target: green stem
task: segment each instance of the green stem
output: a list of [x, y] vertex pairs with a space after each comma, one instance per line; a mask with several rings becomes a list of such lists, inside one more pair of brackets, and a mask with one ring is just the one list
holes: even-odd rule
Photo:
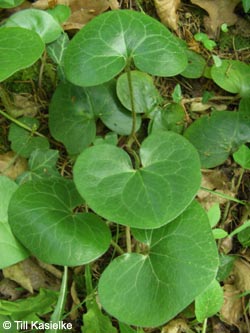
[[223, 193], [212, 190], [201, 186], [200, 189], [208, 192], [212, 194], [216, 195], [225, 199], [230, 200], [243, 205], [247, 205], [247, 203], [236, 198], [230, 196]]
[[125, 253], [121, 247], [113, 240], [111, 240], [111, 244], [114, 248], [119, 254], [124, 254]]
[[32, 128], [31, 128], [25, 124], [14, 118], [5, 112], [4, 112], [0, 110], [0, 114], [6, 118], [20, 127], [21, 127], [26, 130], [32, 133], [32, 134], [36, 134], [36, 135], [41, 137], [45, 137], [45, 136]]
[[[62, 281], [60, 289], [59, 297], [54, 311], [51, 317], [51, 321], [54, 323], [57, 323], [62, 320], [65, 304], [66, 303], [67, 291], [68, 271], [68, 267], [66, 266], [64, 266], [64, 272]], [[62, 331], [58, 329], [50, 329], [45, 331], [47, 332], [45, 333], [58, 333]]]
[[132, 128], [130, 136], [131, 138], [135, 138], [136, 128], [136, 114], [135, 109], [134, 96], [132, 80], [131, 74], [130, 61], [129, 61], [127, 66], [126, 69], [128, 82], [129, 92], [131, 104], [131, 109], [133, 122], [132, 123]]
[[207, 319], [206, 317], [203, 323], [202, 332], [202, 333], [206, 333], [207, 323]]
[[131, 238], [130, 227], [126, 226], [126, 238], [127, 252], [130, 253], [132, 252]]

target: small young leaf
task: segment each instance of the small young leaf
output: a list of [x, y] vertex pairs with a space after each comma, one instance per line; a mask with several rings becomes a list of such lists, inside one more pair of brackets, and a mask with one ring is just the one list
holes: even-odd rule
[[200, 185], [201, 180], [199, 158], [193, 146], [181, 136], [172, 132], [162, 132], [152, 134], [143, 141], [140, 151], [142, 168], [134, 170], [129, 156], [123, 149], [109, 145], [99, 145], [87, 148], [79, 156], [74, 167], [74, 180], [80, 193], [90, 207], [98, 214], [111, 221], [137, 228], [157, 228], [169, 222], [179, 215], [192, 201]]
[[83, 315], [83, 321], [84, 325], [82, 329], [82, 333], [117, 333], [117, 329], [113, 326], [111, 320], [108, 316], [103, 314], [99, 308], [95, 300], [92, 300], [89, 305], [87, 311], [87, 313]]
[[58, 22], [49, 14], [44, 11], [36, 9], [27, 9], [25, 10], [21, 10], [10, 16], [5, 23], [5, 27], [21, 27], [29, 30], [33, 30], [35, 32], [40, 35], [44, 43], [50, 43], [57, 39], [60, 35], [62, 33], [62, 29]]
[[[250, 228], [248, 223], [248, 227], [245, 227], [244, 230], [240, 231], [239, 232], [237, 236], [237, 237], [239, 241], [242, 245], [244, 247], [249, 247], [250, 245]], [[243, 227], [245, 225], [244, 223]]]
[[220, 228], [216, 228], [212, 230], [213, 235], [215, 239], [220, 239], [224, 238], [228, 236], [228, 233], [224, 230]]
[[[131, 71], [131, 80], [133, 95], [134, 105], [136, 113], [149, 113], [156, 108], [160, 101], [160, 95], [154, 84], [152, 77], [145, 73], [138, 71]], [[128, 75], [126, 72], [120, 76], [117, 81], [117, 95], [123, 106], [127, 108], [128, 110], [132, 111], [132, 109], [128, 79]]]
[[167, 105], [164, 109], [160, 109], [156, 111], [152, 120], [150, 123], [149, 128], [149, 132], [152, 133], [160, 131], [158, 130], [172, 131], [181, 134], [184, 128], [185, 120], [185, 113], [183, 108], [180, 104], [172, 103]]
[[188, 64], [184, 71], [180, 73], [182, 74], [181, 75], [187, 78], [196, 79], [194, 78], [199, 78], [203, 75], [206, 64], [206, 62], [204, 58], [199, 54], [195, 52], [190, 50], [186, 50], [186, 52], [188, 59]]
[[26, 172], [21, 175], [18, 179], [18, 183], [23, 183], [29, 180], [34, 180], [32, 181], [38, 180], [44, 178], [56, 177], [60, 177], [60, 175], [57, 169], [56, 170], [56, 165], [59, 154], [60, 153], [56, 150], [44, 149], [36, 149], [31, 153], [28, 164], [29, 171]]
[[242, 0], [243, 7], [246, 14], [250, 9], [250, 0]]
[[[8, 138], [11, 142], [11, 147], [13, 151], [24, 157], [29, 157], [34, 150], [39, 148], [42, 149], [49, 149], [49, 143], [47, 137], [41, 137], [34, 135], [30, 132], [23, 128], [13, 123], [10, 126]], [[35, 118], [24, 117], [19, 119], [19, 121], [28, 126], [32, 129], [36, 130], [39, 126], [39, 121]]]
[[7, 213], [10, 200], [12, 196], [18, 187], [15, 182], [4, 176], [1, 176], [0, 179], [0, 251], [1, 255], [0, 264], [0, 269], [7, 267], [27, 258], [29, 254], [13, 235], [8, 222], [8, 213]]
[[134, 62], [136, 68], [142, 71], [153, 75], [164, 76], [173, 76], [184, 70], [187, 64], [186, 56], [180, 41], [165, 27], [159, 22], [151, 17], [139, 12], [128, 10], [118, 10], [107, 12], [96, 17], [75, 35], [66, 51], [65, 60], [65, 64], [66, 76], [69, 81], [77, 85], [84, 86], [93, 86], [101, 84], [110, 80], [122, 71], [128, 63]]
[[240, 61], [234, 60], [222, 60], [222, 63], [220, 67], [212, 66], [211, 72], [212, 78], [218, 86], [219, 86], [223, 89], [231, 93], [239, 93], [243, 97], [250, 97], [250, 87], [249, 83], [250, 79], [250, 65]]
[[209, 219], [210, 225], [212, 228], [219, 222], [221, 215], [220, 207], [219, 203], [214, 204], [208, 211], [207, 214]]
[[206, 214], [198, 203], [194, 202], [175, 221], [163, 227], [152, 230], [139, 230], [147, 241], [148, 249], [147, 254], [132, 253], [122, 255], [113, 260], [105, 270], [100, 279], [98, 289], [100, 301], [105, 310], [122, 322], [131, 325], [151, 327], [160, 325], [170, 320], [192, 302], [212, 281], [215, 277], [218, 265], [218, 257], [216, 245], [213, 238]]
[[28, 67], [32, 65], [39, 59], [43, 52], [45, 47], [44, 43], [40, 37], [35, 32], [25, 29], [17, 27], [18, 28], [5, 28], [1, 27], [0, 30], [0, 43], [1, 47], [0, 56], [1, 69], [0, 74], [0, 82], [6, 79], [10, 76], [16, 72], [20, 70]]
[[217, 280], [214, 279], [210, 285], [198, 296], [196, 297], [195, 302], [195, 313], [197, 320], [201, 323], [207, 318], [208, 318], [216, 314], [221, 308], [223, 304], [224, 299], [223, 298], [223, 291], [220, 285]]
[[242, 168], [246, 169], [250, 169], [250, 150], [246, 145], [242, 145], [233, 155], [233, 157], [236, 163], [238, 163]]
[[220, 262], [220, 263], [216, 278], [219, 281], [223, 281], [228, 277], [232, 270], [234, 262], [236, 258], [236, 256], [228, 255], [221, 254], [219, 258]]
[[36, 256], [43, 261], [54, 264], [68, 266], [83, 265], [96, 259], [106, 251], [110, 242], [110, 233], [108, 228], [99, 217], [89, 213], [80, 213], [74, 212], [74, 209], [83, 202], [76, 189], [72, 181], [58, 178], [48, 180], [44, 180], [37, 182], [28, 182], [20, 186], [11, 199], [9, 207], [9, 222], [14, 233], [19, 240]]
[[177, 84], [174, 89], [173, 93], [172, 94], [173, 101], [176, 103], [180, 103], [182, 99], [182, 92], [180, 84]]

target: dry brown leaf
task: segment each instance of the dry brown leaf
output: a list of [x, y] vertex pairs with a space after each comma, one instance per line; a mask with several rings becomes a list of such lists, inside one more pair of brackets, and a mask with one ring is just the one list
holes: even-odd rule
[[162, 329], [161, 333], [180, 333], [180, 332], [184, 333], [189, 331], [189, 328], [185, 320], [180, 318], [179, 319], [175, 319], [171, 321], [165, 326]]
[[25, 158], [19, 157], [13, 152], [12, 153], [11, 151], [4, 154], [0, 154], [0, 175], [4, 175], [12, 179], [15, 179], [25, 171], [27, 170], [27, 162]]
[[[213, 190], [215, 190], [221, 193], [234, 197], [236, 195], [230, 189], [230, 183], [226, 175], [220, 170], [215, 169], [213, 170], [203, 170], [202, 173], [202, 181], [201, 185], [206, 188]], [[222, 204], [228, 201], [228, 200], [203, 190], [200, 190], [197, 195], [197, 197], [199, 201], [206, 210], [208, 210], [216, 203], [218, 203]]]
[[50, 275], [44, 270], [34, 261], [29, 258], [18, 263], [3, 269], [3, 274], [5, 278], [8, 278], [16, 282], [31, 293], [35, 290], [39, 290], [41, 288], [46, 288], [56, 290], [58, 290], [60, 286], [59, 280], [54, 277]]
[[54, 6], [59, 4], [69, 6], [71, 10], [71, 15], [67, 21], [63, 25], [64, 30], [80, 29], [88, 22], [96, 16], [110, 8], [113, 9], [119, 9], [119, 4], [117, 0], [58, 0], [37, 0], [33, 5], [33, 7], [41, 9], [45, 9], [54, 7]]
[[197, 5], [205, 10], [210, 15], [204, 19], [204, 23], [208, 34], [212, 37], [217, 37], [220, 30], [220, 26], [225, 23], [229, 26], [234, 25], [237, 20], [237, 16], [234, 12], [236, 5], [242, 0], [191, 0], [192, 3]]
[[12, 300], [13, 301], [17, 299], [21, 296], [22, 292], [18, 287], [18, 284], [10, 279], [5, 278], [0, 281], [0, 291], [1, 299], [3, 298]]
[[78, 294], [76, 288], [76, 284], [74, 280], [71, 286], [70, 291], [71, 297], [73, 302], [72, 303], [70, 314], [70, 319], [72, 320], [76, 320], [79, 316], [79, 311], [81, 308], [80, 306], [81, 302], [78, 296]]
[[224, 290], [224, 303], [220, 311], [221, 319], [227, 323], [227, 324], [232, 325], [238, 326], [240, 322], [240, 320], [243, 314], [243, 309], [241, 300], [239, 296], [240, 292], [236, 287], [235, 285], [227, 284], [225, 284], [223, 288]]
[[162, 23], [168, 27], [174, 30], [177, 30], [178, 24], [178, 19], [177, 10], [180, 4], [180, 0], [154, 0], [155, 7], [158, 15]]
[[232, 273], [234, 276], [235, 282], [235, 286], [243, 293], [250, 290], [250, 264], [246, 261], [242, 259], [239, 259], [234, 262], [234, 267]]

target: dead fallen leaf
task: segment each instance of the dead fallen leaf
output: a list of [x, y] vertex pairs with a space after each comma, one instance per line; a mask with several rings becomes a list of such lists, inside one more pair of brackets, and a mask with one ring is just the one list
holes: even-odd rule
[[154, 0], [155, 7], [158, 15], [162, 23], [168, 27], [174, 30], [177, 30], [178, 26], [178, 19], [177, 10], [180, 4], [180, 0]]
[[79, 311], [81, 308], [80, 303], [81, 305], [81, 302], [78, 296], [78, 294], [76, 288], [76, 283], [74, 280], [71, 286], [70, 291], [71, 297], [73, 302], [72, 303], [70, 314], [70, 318], [71, 320], [75, 320], [77, 319], [79, 315]]
[[244, 317], [244, 307], [243, 309], [244, 300], [242, 294], [250, 291], [250, 265], [245, 259], [239, 258], [234, 262], [234, 266], [231, 273], [224, 286], [224, 303], [220, 313], [223, 321], [230, 325], [234, 325], [238, 328], [241, 333], [249, 332], [247, 329], [245, 321], [241, 319]]
[[234, 266], [232, 273], [234, 276], [235, 282], [235, 286], [243, 293], [247, 291], [250, 291], [250, 263], [242, 259], [239, 259], [235, 261]]
[[12, 179], [15, 179], [25, 171], [27, 170], [27, 160], [22, 157], [17, 156], [14, 152], [11, 151], [4, 154], [0, 154], [0, 175], [4, 175]]
[[13, 301], [17, 299], [21, 296], [22, 292], [18, 286], [19, 285], [15, 282], [7, 278], [5, 278], [0, 281], [0, 291], [1, 299], [6, 299], [11, 300]]
[[60, 281], [39, 266], [35, 261], [29, 258], [18, 263], [3, 269], [3, 274], [5, 278], [8, 278], [14, 281], [30, 292], [32, 293], [36, 290], [40, 290], [38, 289], [43, 288], [58, 290], [60, 287]]
[[161, 333], [178, 333], [183, 332], [181, 333], [189, 332], [189, 328], [185, 320], [180, 318], [179, 319], [175, 319], [171, 321], [165, 326], [162, 329]]
[[116, 0], [57, 0], [37, 0], [33, 5], [34, 8], [42, 9], [53, 8], [54, 6], [59, 4], [69, 6], [71, 10], [71, 15], [67, 21], [63, 25], [64, 30], [80, 29], [88, 22], [96, 16], [110, 8], [113, 9], [119, 9], [119, 2]]
[[237, 16], [234, 12], [236, 5], [242, 0], [191, 0], [192, 3], [197, 5], [205, 10], [210, 15], [204, 19], [204, 23], [208, 34], [212, 37], [217, 38], [220, 30], [220, 26], [225, 23], [229, 26], [234, 25], [237, 20]]
[[[236, 195], [230, 189], [230, 183], [227, 177], [223, 172], [224, 171], [215, 169], [213, 170], [203, 170], [202, 173], [202, 181], [201, 186], [213, 190], [215, 190], [223, 194], [229, 195], [229, 196], [233, 197]], [[212, 207], [215, 203], [219, 203], [222, 204], [228, 201], [228, 199], [225, 199], [221, 197], [203, 190], [200, 190], [197, 195], [197, 198], [203, 207], [207, 210]]]
[[243, 315], [243, 311], [242, 302], [239, 296], [240, 292], [236, 287], [235, 285], [229, 284], [225, 284], [223, 288], [224, 290], [224, 303], [220, 311], [221, 319], [228, 324], [238, 326]]

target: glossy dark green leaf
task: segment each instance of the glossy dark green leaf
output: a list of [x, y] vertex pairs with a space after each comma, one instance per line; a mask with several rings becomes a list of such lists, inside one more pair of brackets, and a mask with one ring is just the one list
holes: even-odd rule
[[[116, 92], [116, 80], [111, 80], [111, 81], [101, 85], [94, 87], [85, 88], [93, 107], [93, 112], [95, 113], [96, 117], [100, 117], [103, 123], [111, 130], [116, 133], [120, 135], [129, 135], [132, 130], [133, 121], [131, 113], [123, 107], [117, 97]], [[136, 120], [136, 130], [139, 130], [141, 123], [141, 119], [139, 115], [137, 115]]]
[[[95, 122], [98, 117], [107, 127], [116, 133], [122, 135], [129, 135], [131, 132], [133, 120], [130, 112], [123, 108], [115, 93], [116, 85], [116, 81], [112, 81], [99, 86], [87, 88], [78, 87], [68, 83], [63, 83], [58, 86], [53, 96], [49, 109], [49, 126], [52, 136], [63, 143], [70, 154], [77, 154], [90, 145], [94, 141], [96, 133], [96, 127]], [[136, 128], [139, 129], [142, 120], [138, 115]]]
[[0, 269], [7, 267], [16, 263], [23, 260], [29, 256], [29, 254], [14, 236], [10, 228], [8, 221], [8, 206], [11, 198], [14, 193], [18, 187], [15, 182], [5, 176], [1, 176], [0, 179], [0, 250], [1, 254], [0, 263]]
[[77, 206], [82, 204], [83, 201], [76, 190], [73, 181], [55, 178], [50, 180], [43, 180], [39, 182], [28, 182], [20, 186], [11, 199], [9, 207], [9, 222], [13, 232], [20, 241], [27, 248], [36, 256], [43, 261], [54, 264], [69, 266], [81, 265], [93, 261], [103, 254], [108, 248], [110, 241], [110, 232], [106, 225], [101, 219], [94, 215], [89, 213], [80, 213], [73, 211]]
[[137, 253], [125, 254], [113, 260], [103, 273], [100, 279], [98, 289], [100, 301], [105, 310], [120, 321], [131, 325], [144, 326], [158, 326], [170, 320], [192, 302], [212, 281], [215, 277], [218, 265], [218, 257], [216, 245], [213, 239], [207, 217], [200, 205], [194, 202], [174, 222], [155, 230], [139, 230], [140, 238], [145, 239], [146, 253]]
[[250, 65], [240, 61], [234, 60], [222, 60], [221, 66], [213, 66], [211, 70], [212, 79], [223, 89], [232, 93], [239, 93], [243, 97], [250, 97], [250, 87], [249, 83], [250, 79]]
[[62, 83], [58, 85], [49, 107], [49, 126], [51, 133], [55, 139], [62, 142], [65, 146], [69, 154], [77, 154], [92, 143], [96, 134], [96, 130], [94, 114], [85, 92], [83, 88], [67, 83]]
[[[155, 109], [158, 105], [161, 99], [159, 93], [154, 84], [152, 77], [145, 73], [138, 71], [131, 71], [131, 82], [133, 94], [134, 107], [136, 113], [149, 113]], [[128, 79], [128, 75], [126, 72], [120, 76], [117, 81], [117, 95], [124, 107], [131, 111], [132, 111], [132, 107], [130, 95], [130, 89]]]
[[35, 63], [39, 59], [42, 54], [44, 50], [45, 46], [42, 40], [35, 32], [26, 29], [15, 27], [17, 28], [0, 28], [0, 46], [1, 44], [0, 57], [1, 68], [0, 75], [0, 81], [3, 81], [16, 72], [20, 70], [28, 67]]
[[194, 78], [199, 78], [203, 75], [206, 64], [206, 62], [204, 58], [199, 54], [195, 52], [190, 50], [186, 50], [186, 52], [188, 59], [188, 64], [184, 71], [180, 73], [182, 74], [181, 75], [187, 78], [196, 79]]
[[80, 154], [74, 167], [74, 180], [80, 193], [90, 207], [98, 214], [111, 221], [138, 228], [157, 228], [169, 222], [179, 215], [190, 204], [199, 188], [201, 178], [198, 154], [192, 145], [180, 135], [170, 132], [162, 132], [158, 134], [153, 134], [146, 138], [141, 146], [140, 153], [142, 167], [137, 170], [133, 169], [131, 159], [125, 151], [112, 145], [99, 145], [88, 148]]
[[[37, 136], [31, 132], [19, 126], [14, 123], [13, 122], [10, 126], [8, 138], [11, 142], [11, 147], [13, 151], [24, 157], [29, 157], [33, 150], [40, 148], [41, 149], [48, 149], [49, 145], [48, 138], [44, 137]], [[32, 129], [36, 130], [39, 126], [39, 121], [35, 118], [24, 117], [19, 119], [19, 121], [28, 126]]]
[[62, 29], [58, 22], [48, 13], [44, 11], [36, 9], [27, 9], [25, 10], [19, 11], [12, 15], [8, 19], [5, 24], [6, 27], [21, 27], [35, 32], [40, 35], [44, 43], [48, 43], [52, 42], [58, 38], [62, 32]]
[[249, 118], [239, 112], [221, 111], [215, 111], [209, 116], [205, 116], [200, 118], [191, 124], [185, 133], [185, 137], [195, 146], [199, 153], [202, 167], [207, 168], [211, 168], [222, 164], [228, 157], [231, 153], [235, 151], [243, 144], [250, 141], [250, 122]]
[[95, 18], [76, 34], [69, 46], [66, 52], [65, 61], [66, 75], [68, 80], [77, 85], [84, 86], [94, 86], [110, 80], [122, 71], [129, 62], [133, 61], [136, 67], [140, 70], [153, 75], [164, 76], [173, 76], [184, 70], [187, 64], [186, 54], [183, 51], [183, 47], [175, 36], [164, 26], [159, 22], [151, 17], [139, 12], [128, 10], [120, 10], [118, 11], [112, 11], [99, 15]]

